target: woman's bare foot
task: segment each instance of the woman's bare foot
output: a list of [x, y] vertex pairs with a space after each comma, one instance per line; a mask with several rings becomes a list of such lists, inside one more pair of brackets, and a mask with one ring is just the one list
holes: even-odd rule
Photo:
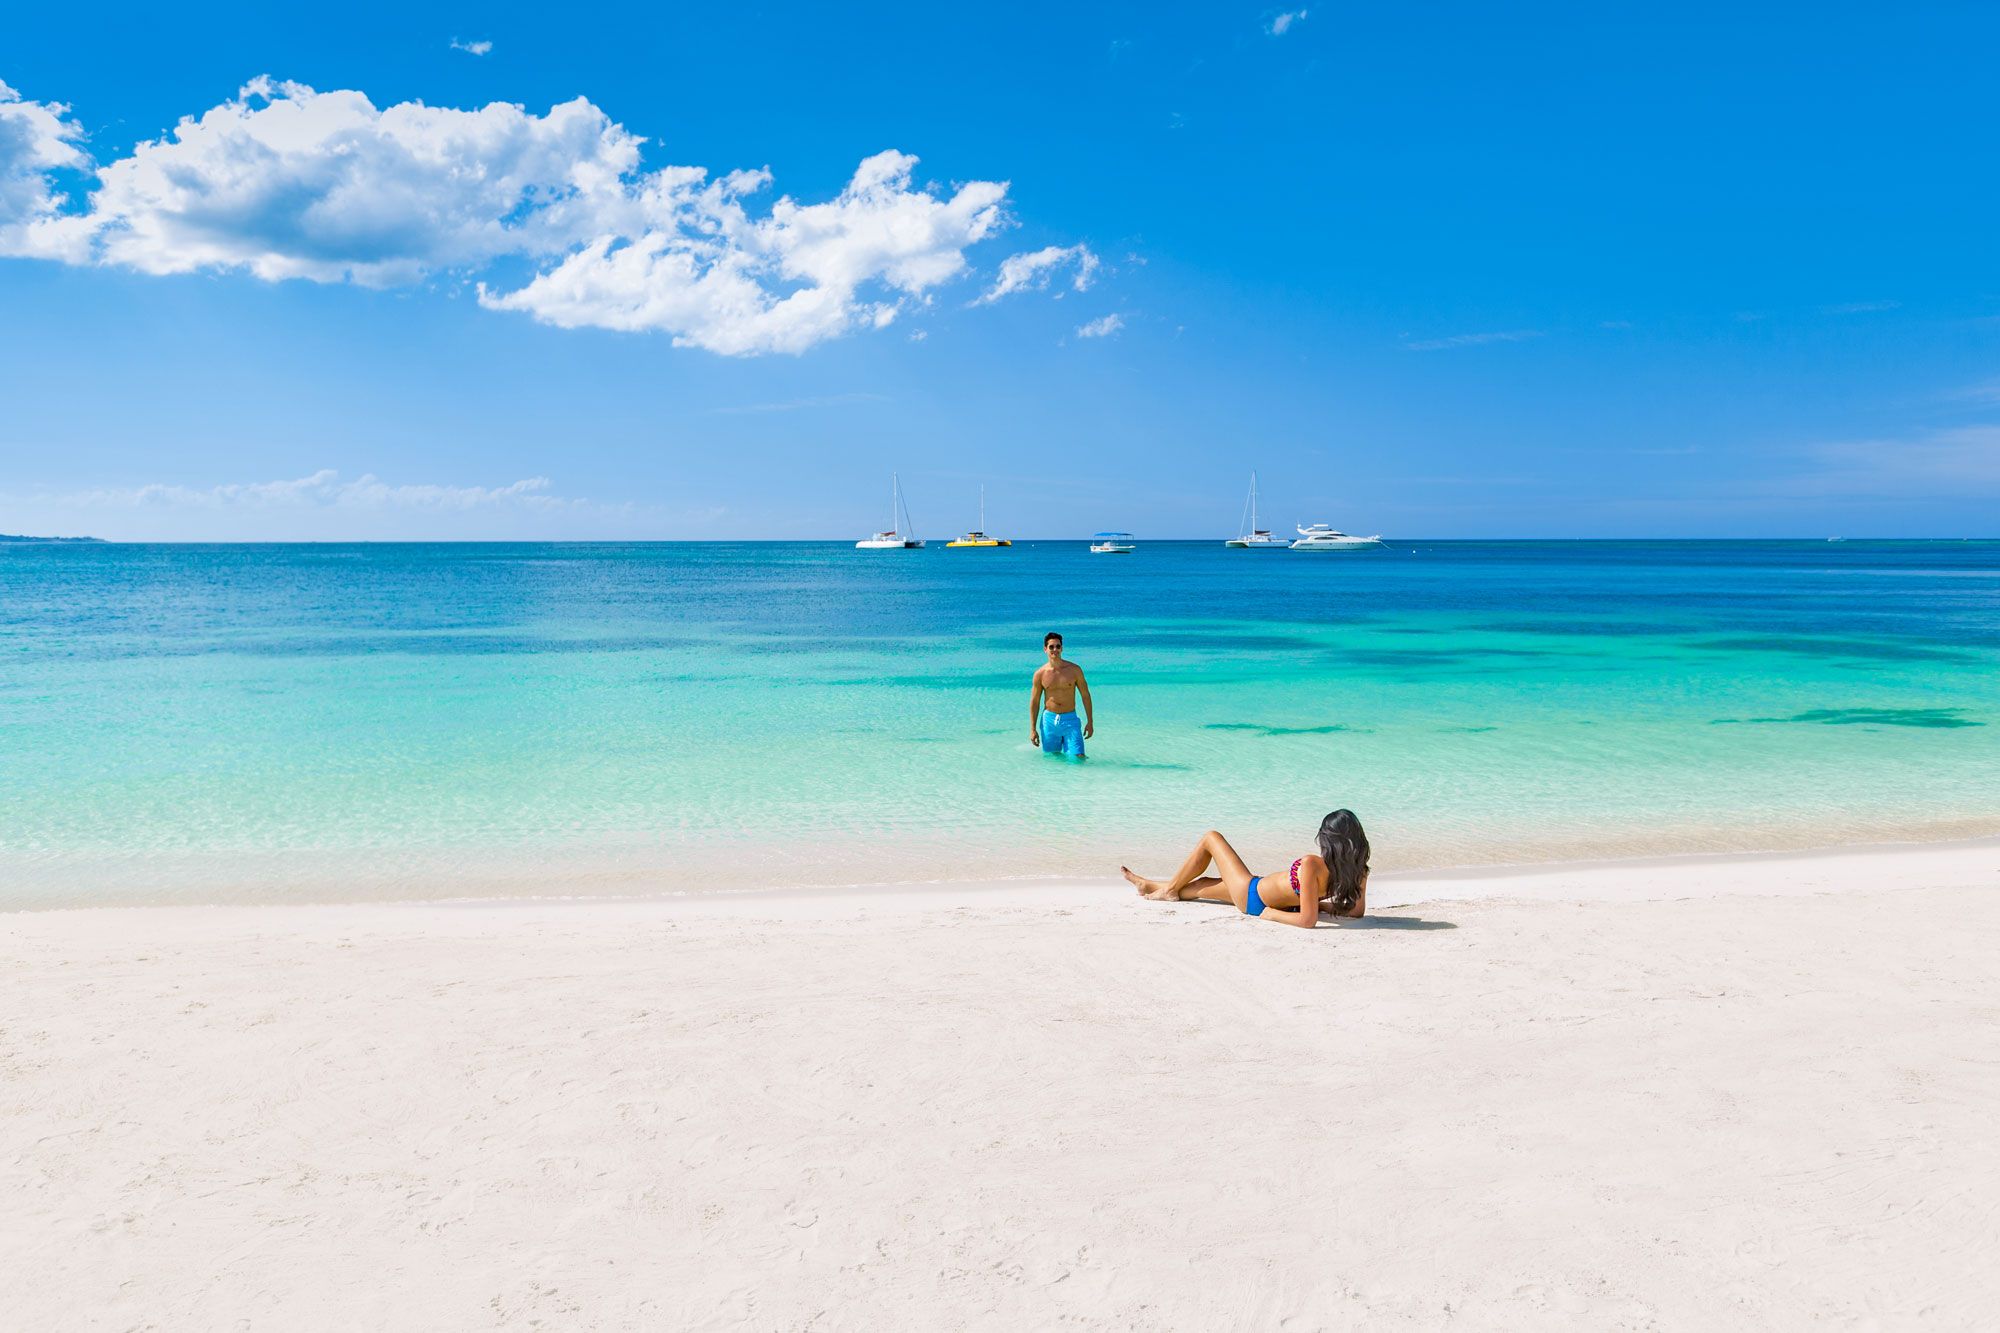
[[1157, 898], [1158, 892], [1163, 886], [1132, 871], [1127, 867], [1121, 866], [1121, 873], [1135, 888], [1140, 895], [1149, 898]]

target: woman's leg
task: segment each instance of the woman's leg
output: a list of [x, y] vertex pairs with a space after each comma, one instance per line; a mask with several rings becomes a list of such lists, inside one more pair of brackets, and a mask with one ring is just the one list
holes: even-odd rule
[[[1170, 881], [1148, 880], [1125, 868], [1124, 874], [1146, 897], [1162, 900], [1178, 900], [1191, 897], [1232, 902], [1241, 907], [1246, 901], [1250, 875], [1241, 858], [1218, 831], [1208, 830]], [[1217, 876], [1204, 877], [1202, 872], [1210, 868], [1212, 862]]]
[[1157, 880], [1138, 875], [1127, 867], [1120, 867], [1124, 877], [1137, 888], [1142, 895], [1150, 899], [1169, 901], [1181, 898], [1180, 889], [1191, 887], [1200, 881], [1201, 872], [1207, 868], [1213, 855], [1209, 849], [1208, 834], [1204, 834], [1203, 838], [1170, 880]]
[[1177, 897], [1181, 900], [1202, 900], [1222, 902], [1230, 902], [1234, 901], [1224, 881], [1218, 877], [1206, 876], [1195, 880], [1180, 890]]

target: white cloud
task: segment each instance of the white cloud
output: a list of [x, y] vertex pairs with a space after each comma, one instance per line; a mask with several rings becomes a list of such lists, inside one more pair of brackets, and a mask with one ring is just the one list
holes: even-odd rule
[[1112, 313], [1078, 327], [1075, 332], [1079, 338], [1095, 338], [1111, 336], [1122, 329], [1124, 322], [1121, 315]]
[[482, 57], [490, 53], [493, 48], [493, 41], [481, 39], [482, 40], [465, 41], [455, 38], [450, 43], [451, 49], [469, 54], [478, 57]]
[[1460, 334], [1434, 339], [1405, 343], [1405, 349], [1413, 351], [1432, 351], [1488, 344], [1526, 341], [1544, 336], [1539, 330], [1509, 330]]
[[995, 283], [989, 290], [974, 301], [974, 305], [990, 303], [1018, 291], [1045, 289], [1055, 272], [1067, 267], [1074, 267], [1071, 285], [1076, 292], [1086, 290], [1092, 283], [1100, 263], [1098, 257], [1083, 244], [1068, 247], [1049, 246], [1039, 250], [1010, 256], [1001, 263]]
[[163, 508], [219, 510], [244, 509], [398, 509], [467, 510], [490, 507], [513, 507], [542, 510], [568, 508], [585, 502], [547, 495], [551, 483], [547, 477], [527, 478], [502, 487], [413, 484], [391, 485], [370, 474], [345, 482], [334, 469], [323, 469], [302, 478], [264, 482], [224, 484], [200, 489], [170, 483], [96, 490], [49, 498], [49, 502], [65, 508]]
[[535, 476], [496, 486], [454, 484], [392, 483], [369, 473], [349, 480], [331, 468], [295, 478], [201, 486], [165, 483], [64, 492], [48, 488], [0, 494], [0, 530], [89, 534], [117, 540], [215, 540], [496, 539], [597, 536], [619, 538], [670, 530], [700, 521], [699, 513], [630, 502], [606, 503], [555, 494], [549, 478]]
[[1942, 396], [1948, 400], [1961, 400], [1987, 403], [2000, 404], [2000, 375], [1947, 393]]
[[380, 286], [409, 282], [438, 270], [481, 265], [499, 256], [558, 252], [592, 236], [630, 207], [624, 177], [636, 169], [640, 141], [580, 97], [538, 116], [501, 102], [468, 112], [410, 102], [379, 109], [357, 91], [320, 93], [302, 85], [259, 78], [233, 100], [180, 123], [168, 138], [139, 144], [130, 155], [102, 167], [87, 213], [63, 221], [87, 239], [97, 261], [157, 274], [240, 268], [268, 281], [295, 278]]
[[1303, 8], [1296, 11], [1282, 12], [1273, 17], [1267, 25], [1267, 32], [1272, 36], [1283, 36], [1297, 23], [1307, 19], [1309, 11]]
[[[0, 251], [111, 265], [157, 274], [236, 269], [269, 281], [292, 279], [391, 286], [443, 275], [484, 278], [478, 296], [488, 309], [521, 311], [554, 326], [664, 332], [681, 344], [730, 355], [801, 351], [854, 330], [886, 327], [968, 271], [967, 250], [1006, 226], [1007, 182], [970, 181], [943, 188], [912, 183], [916, 157], [891, 150], [864, 159], [838, 197], [818, 204], [780, 197], [758, 216], [746, 202], [772, 182], [762, 169], [712, 176], [689, 165], [640, 170], [641, 140], [582, 97], [538, 115], [504, 102], [466, 111], [407, 102], [379, 109], [364, 95], [257, 78], [228, 100], [102, 167], [85, 204], [64, 209], [47, 172], [86, 164], [62, 108], [0, 96]], [[1087, 288], [1099, 261], [1080, 244], [1009, 259], [989, 297], [1047, 284], [1052, 269], [1072, 264], [1074, 288]], [[542, 270], [514, 289], [489, 270], [496, 260], [528, 261]]]
[[[917, 158], [890, 150], [864, 160], [843, 192], [831, 202], [807, 206], [782, 197], [764, 220], [751, 220], [740, 199], [769, 181], [765, 173], [740, 173], [711, 184], [700, 173], [659, 175], [642, 202], [651, 225], [634, 237], [601, 236], [515, 293], [480, 290], [488, 308], [526, 311], [554, 326], [669, 332], [676, 342], [730, 355], [800, 351], [857, 327], [885, 327], [914, 299], [965, 270], [964, 250], [1003, 225], [1004, 182], [970, 182], [943, 196], [909, 184]], [[888, 302], [861, 295], [863, 286], [887, 288]]]
[[1975, 425], [1928, 432], [1914, 437], [1823, 443], [1806, 450], [1814, 465], [1812, 471], [1781, 480], [1774, 489], [1788, 496], [1847, 497], [1869, 501], [1888, 498], [1961, 499], [2000, 495], [2000, 425]]
[[51, 184], [50, 171], [84, 168], [89, 160], [75, 144], [83, 137], [81, 128], [67, 118], [67, 106], [26, 100], [5, 82], [0, 80], [0, 255], [64, 257], [66, 244], [58, 225], [60, 202]]
[[869, 392], [850, 392], [817, 397], [712, 408], [708, 412], [715, 415], [744, 415], [763, 414], [891, 401], [887, 395]]

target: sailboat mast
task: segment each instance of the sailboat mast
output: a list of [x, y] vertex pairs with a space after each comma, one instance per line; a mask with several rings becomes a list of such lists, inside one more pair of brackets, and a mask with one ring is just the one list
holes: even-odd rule
[[900, 533], [900, 513], [901, 507], [898, 475], [892, 471], [892, 531]]
[[1251, 491], [1251, 529], [1253, 533], [1259, 529], [1257, 502], [1258, 496], [1258, 484], [1257, 473], [1253, 469]]

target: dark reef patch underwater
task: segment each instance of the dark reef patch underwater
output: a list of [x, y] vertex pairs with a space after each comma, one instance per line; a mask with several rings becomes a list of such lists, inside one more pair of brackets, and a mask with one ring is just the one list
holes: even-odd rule
[[1349, 727], [1341, 724], [1333, 724], [1305, 727], [1295, 727], [1248, 723], [1212, 723], [1204, 725], [1203, 730], [1253, 733], [1264, 736], [1307, 735], [1323, 735], [1345, 732], [1364, 732], [1370, 729]]
[[1815, 723], [1827, 725], [1870, 725], [1944, 729], [1985, 726], [1983, 722], [1963, 716], [1963, 708], [1843, 708], [1839, 709], [1813, 709], [1788, 717], [1726, 718], [1714, 720], [1714, 725], [1746, 723]]

